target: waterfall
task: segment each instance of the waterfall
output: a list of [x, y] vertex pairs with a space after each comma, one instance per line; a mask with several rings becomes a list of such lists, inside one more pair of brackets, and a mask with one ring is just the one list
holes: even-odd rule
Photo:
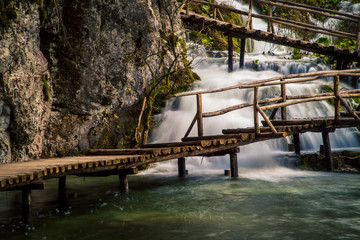
[[[193, 61], [194, 71], [199, 74], [202, 80], [195, 83], [192, 91], [211, 90], [287, 74], [305, 73], [326, 70], [331, 67], [319, 63], [313, 58], [307, 58], [299, 60], [292, 60], [290, 55], [283, 53], [279, 55], [267, 55], [255, 53], [246, 54], [246, 69], [239, 69], [238, 64], [234, 64], [234, 72], [227, 73], [227, 57], [211, 58], [207, 57], [205, 48], [192, 43], [188, 43], [190, 57]], [[156, 117], [157, 126], [152, 132], [150, 142], [177, 142], [181, 140], [188, 128], [196, 112], [196, 96], [187, 96], [170, 100], [161, 114]], [[266, 176], [274, 174], [294, 174], [279, 166], [272, 156], [275, 154], [286, 155], [288, 144], [292, 141], [291, 136], [283, 139], [270, 140], [239, 147], [241, 148], [238, 158], [240, 169], [251, 169], [256, 172], [255, 176], [247, 172], [249, 178], [264, 178], [264, 171], [268, 171]], [[222, 129], [253, 127], [253, 108], [246, 108], [219, 116], [204, 119], [204, 135], [211, 135], [222, 134]], [[203, 112], [209, 112], [219, 110], [226, 107], [253, 101], [253, 90], [238, 89], [219, 93], [203, 95]], [[333, 116], [334, 112], [333, 107], [327, 102], [311, 102], [287, 107], [288, 118], [305, 118]], [[360, 147], [358, 131], [354, 128], [349, 129], [337, 129], [335, 133], [330, 134], [332, 148], [341, 148]], [[320, 93], [325, 85], [332, 85], [332, 79], [322, 79], [310, 83], [292, 84], [287, 86], [287, 94], [291, 95], [298, 94], [313, 94]], [[204, 168], [211, 169], [228, 168], [228, 156], [222, 157], [205, 158], [193, 157], [191, 163], [194, 169]], [[301, 151], [317, 151], [322, 143], [321, 133], [306, 133], [300, 135]], [[259, 94], [262, 99], [279, 95], [280, 87], [272, 87], [260, 88]], [[237, 8], [244, 6], [236, 1], [229, 1]], [[256, 50], [265, 47], [263, 43], [256, 42]], [[176, 168], [176, 165], [167, 163], [165, 169]], [[196, 125], [189, 136], [197, 136]], [[341, 88], [349, 88], [342, 84]]]
[[[176, 142], [181, 140], [188, 128], [196, 112], [196, 100], [195, 96], [178, 97], [170, 100], [161, 114], [156, 119], [158, 126], [152, 131], [151, 142]], [[226, 64], [214, 63], [210, 57], [198, 63], [194, 71], [199, 74], [202, 80], [195, 83], [192, 90], [196, 91], [216, 89], [239, 84], [283, 75], [273, 70], [255, 71], [247, 69], [228, 73]], [[292, 141], [290, 136], [284, 139], [269, 140], [240, 147], [240, 153], [238, 157], [240, 169], [257, 169], [259, 176], [263, 174], [264, 168], [269, 170], [279, 166], [272, 156], [274, 154], [287, 154], [287, 144]], [[253, 108], [246, 108], [219, 116], [204, 119], [204, 135], [222, 134], [222, 129], [253, 127]], [[238, 89], [230, 91], [203, 95], [203, 112], [215, 111], [226, 107], [251, 101], [253, 100], [253, 90]], [[333, 108], [328, 102], [311, 102], [288, 107], [288, 118], [298, 118], [334, 116]], [[335, 133], [330, 134], [331, 143], [333, 148], [340, 148], [359, 147], [358, 132], [355, 128], [349, 129], [337, 129]], [[323, 85], [332, 84], [332, 80], [323, 79], [318, 81], [304, 84], [292, 84], [287, 86], [287, 94], [313, 94], [320, 93]], [[201, 159], [194, 157], [191, 163], [194, 169], [204, 168], [209, 169], [219, 169], [228, 167], [228, 156]], [[300, 135], [301, 147], [302, 151], [317, 151], [322, 143], [321, 133], [306, 133]], [[289, 62], [281, 68], [287, 73], [296, 69], [300, 72], [314, 70], [314, 67], [306, 66], [310, 63], [295, 63]], [[260, 88], [260, 98], [275, 96], [279, 96], [279, 87]], [[189, 136], [196, 136], [197, 132], [195, 126]], [[322, 65], [317, 67], [321, 69]], [[176, 167], [175, 163], [172, 168]]]

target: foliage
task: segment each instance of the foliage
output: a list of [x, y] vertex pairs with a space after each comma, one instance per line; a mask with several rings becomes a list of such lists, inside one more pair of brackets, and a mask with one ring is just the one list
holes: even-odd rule
[[301, 49], [295, 48], [294, 48], [292, 56], [292, 59], [296, 60], [300, 59], [305, 55], [304, 53], [299, 50]]
[[317, 39], [316, 43], [323, 44], [321, 45], [329, 46], [330, 42], [330, 39], [329, 39], [325, 37], [321, 37]]
[[50, 90], [48, 82], [48, 76], [46, 75], [42, 75], [41, 78], [43, 82], [43, 93], [45, 101], [49, 101], [50, 99]]
[[344, 39], [336, 46], [342, 49], [346, 49], [355, 50], [356, 46], [356, 41], [351, 39]]
[[[164, 103], [171, 95], [180, 91], [186, 90], [195, 79], [196, 75], [191, 70], [190, 62], [187, 61], [186, 44], [179, 36], [175, 34], [173, 21], [175, 17], [165, 8], [171, 28], [170, 30], [160, 32], [161, 41], [157, 50], [144, 57], [139, 50], [136, 54], [151, 72], [151, 82], [146, 90], [146, 97], [144, 100], [144, 109], [140, 113], [138, 126], [135, 131], [135, 138], [138, 144], [142, 145], [146, 144], [150, 128], [153, 112], [159, 112]], [[150, 61], [157, 62], [156, 66], [150, 64]]]
[[[320, 21], [325, 21], [326, 17], [320, 15], [307, 12], [290, 9], [278, 7], [273, 7], [273, 16], [275, 17], [284, 18], [295, 21], [313, 25], [312, 18], [316, 19]], [[341, 0], [289, 0], [289, 2], [294, 2], [322, 8], [331, 9], [335, 10], [338, 8], [338, 4]], [[302, 29], [287, 27], [298, 35], [302, 39], [312, 39], [316, 34]], [[259, 3], [254, 0], [254, 4], [263, 14], [268, 15], [269, 8], [268, 4]], [[244, 1], [250, 1], [246, 0]]]
[[[203, 45], [209, 49], [226, 50], [228, 46], [227, 40], [227, 36], [225, 36], [222, 32], [212, 29], [208, 28], [204, 28], [197, 31], [192, 31], [190, 34], [190, 40]], [[237, 14], [224, 10], [220, 10], [220, 12], [223, 17], [225, 21], [237, 25], [242, 26], [244, 25], [239, 14]], [[213, 17], [214, 8], [207, 5], [191, 5], [190, 10], [203, 15], [207, 17]], [[239, 47], [235, 47], [234, 50], [238, 52], [240, 51]]]

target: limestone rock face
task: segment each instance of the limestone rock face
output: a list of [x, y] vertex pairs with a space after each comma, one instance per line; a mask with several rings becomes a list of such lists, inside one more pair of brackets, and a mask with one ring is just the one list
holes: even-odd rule
[[17, 12], [18, 17], [17, 22], [13, 23], [8, 32], [2, 35], [0, 42], [0, 162], [9, 162], [12, 160], [26, 160], [37, 157], [42, 153], [43, 147], [45, 125], [50, 114], [50, 110], [51, 100], [45, 101], [43, 89], [44, 89], [44, 84], [42, 80], [42, 75], [49, 75], [48, 71], [48, 64], [39, 47], [40, 43], [39, 31], [40, 23], [37, 5], [28, 5], [18, 9]]
[[137, 123], [139, 110], [146, 88], [151, 82], [151, 68], [157, 75], [159, 71], [159, 59], [148, 57], [160, 50], [161, 33], [172, 29], [180, 36], [182, 28], [180, 20], [176, 13], [175, 4], [172, 0], [133, 0], [129, 1], [117, 0], [60, 0], [58, 5], [43, 6], [47, 13], [47, 22], [40, 22], [38, 5], [25, 3], [17, 10], [18, 18], [0, 40], [0, 161], [20, 161], [41, 157], [71, 155], [83, 152], [90, 148], [103, 148], [128, 147], [130, 135]]

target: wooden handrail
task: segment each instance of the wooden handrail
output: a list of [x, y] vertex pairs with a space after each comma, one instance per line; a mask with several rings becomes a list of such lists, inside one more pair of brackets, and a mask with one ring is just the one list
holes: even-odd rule
[[[202, 0], [187, 0], [186, 14], [189, 15], [189, 5], [190, 3], [206, 5], [214, 7], [213, 17], [216, 18], [217, 14], [216, 15], [217, 10], [223, 22], [224, 20], [221, 14], [220, 9], [232, 12], [238, 14], [247, 16], [248, 18], [246, 25], [246, 28], [253, 30], [252, 21], [252, 17], [263, 19], [268, 21], [268, 27], [267, 31], [274, 33], [274, 28], [273, 23], [276, 23], [299, 29], [322, 34], [332, 36], [351, 39], [356, 40], [356, 46], [355, 51], [360, 53], [360, 17], [350, 14], [320, 8], [281, 0], [276, 1], [276, 0], [271, 1], [263, 0], [250, 0], [248, 12], [240, 10], [224, 5], [217, 4], [216, 2], [212, 3]], [[272, 10], [272, 6], [282, 7], [283, 8], [305, 12], [317, 14], [327, 17], [355, 23], [357, 24], [357, 33], [352, 33], [344, 32], [314, 25], [298, 22], [277, 17], [273, 17]], [[252, 13], [253, 1], [264, 4], [268, 4], [269, 8], [268, 16], [259, 14]]]
[[[360, 69], [353, 69], [349, 70], [338, 70], [322, 71], [311, 73], [307, 73], [295, 74], [285, 75], [257, 81], [250, 82], [219, 89], [204, 91], [188, 92], [176, 94], [172, 97], [181, 97], [194, 95], [201, 94], [208, 94], [227, 91], [237, 89], [248, 88], [252, 88], [255, 86], [268, 86], [266, 85], [262, 85], [260, 84], [267, 83], [276, 81], [280, 81], [282, 78], [287, 79], [293, 79], [302, 77], [304, 77], [302, 78], [315, 76], [332, 77], [337, 75], [342, 76], [360, 76]], [[304, 82], [309, 80], [305, 79]], [[276, 83], [279, 84], [279, 82]], [[285, 84], [287, 83], [286, 81]], [[275, 85], [277, 84], [272, 84]]]
[[326, 17], [339, 19], [340, 20], [348, 21], [357, 23], [357, 21], [358, 17], [355, 17], [350, 14], [346, 14], [346, 18], [343, 14], [339, 14], [339, 12], [334, 11], [333, 14], [341, 15], [343, 16], [338, 16], [327, 13], [327, 12], [325, 9], [321, 10], [322, 11], [311, 9], [313, 8], [306, 5], [298, 6], [288, 6], [289, 2], [285, 2], [285, 1], [281, 3], [277, 3], [263, 0], [254, 0], [254, 1], [265, 4], [275, 6], [289, 9], [294, 10], [302, 11], [305, 12], [318, 14]]
[[[347, 17], [356, 19], [360, 19], [360, 17], [355, 15], [350, 14], [337, 11], [323, 8], [307, 5], [294, 2], [287, 1], [283, 0], [271, 0], [271, 2], [277, 2], [286, 4], [296, 6], [303, 7], [309, 9], [316, 10], [320, 12], [324, 12], [328, 13], [335, 14]], [[254, 0], [256, 1], [258, 0]]]
[[[185, 135], [186, 138], [191, 131], [196, 121], [198, 128], [198, 137], [204, 136], [203, 122], [203, 118], [218, 116], [233, 111], [248, 107], [253, 106], [254, 116], [254, 128], [256, 134], [260, 134], [259, 118], [258, 114], [260, 113], [274, 134], [278, 133], [276, 129], [272, 124], [270, 119], [265, 114], [265, 110], [281, 108], [281, 116], [282, 120], [286, 120], [286, 107], [297, 104], [316, 101], [321, 101], [334, 99], [335, 103], [335, 107], [334, 120], [340, 120], [340, 106], [342, 105], [356, 120], [360, 122], [360, 118], [351, 108], [343, 98], [356, 98], [360, 97], [360, 89], [355, 89], [343, 91], [340, 91], [340, 75], [360, 77], [360, 69], [355, 69], [351, 70], [333, 71], [328, 71], [300, 74], [293, 74], [264, 80], [256, 81], [262, 83], [256, 84], [246, 84], [238, 85], [226, 88], [226, 90], [233, 89], [239, 89], [254, 88], [254, 101], [240, 104], [229, 107], [216, 111], [204, 113], [202, 110], [202, 93], [219, 92], [219, 90], [197, 92], [190, 95], [196, 94], [197, 98], [197, 112], [192, 122]], [[333, 92], [327, 93], [300, 95], [286, 95], [286, 84], [298, 83], [312, 81], [324, 77], [334, 77], [334, 87]], [[259, 100], [259, 87], [280, 85], [281, 89], [280, 96]], [[262, 106], [259, 105], [273, 103], [273, 104]], [[287, 77], [291, 80], [286, 79]]]

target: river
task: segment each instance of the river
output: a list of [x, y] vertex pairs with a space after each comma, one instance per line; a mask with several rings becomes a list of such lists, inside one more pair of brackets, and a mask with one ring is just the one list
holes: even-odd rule
[[[41, 240], [96, 239], [290, 239], [360, 239], [360, 175], [303, 171], [290, 167], [295, 155], [287, 152], [287, 144], [292, 140], [289, 138], [241, 147], [238, 157], [240, 178], [234, 179], [223, 176], [223, 170], [229, 167], [229, 157], [205, 158], [187, 158], [187, 168], [189, 172], [185, 179], [178, 179], [176, 160], [160, 164], [135, 176], [129, 176], [130, 191], [126, 193], [118, 191], [118, 178], [115, 176], [103, 178], [82, 178], [73, 176], [67, 177], [67, 189], [69, 197], [65, 207], [58, 202], [57, 179], [46, 180], [46, 190], [33, 190], [33, 205], [29, 224], [23, 224], [21, 218], [21, 191], [0, 192], [0, 239], [37, 239]], [[248, 69], [244, 70], [235, 69], [233, 73], [227, 73], [226, 58], [208, 59], [195, 63], [195, 70], [204, 80], [195, 84], [194, 90], [213, 89], [290, 73], [307, 72], [329, 69], [328, 67], [310, 59], [298, 61], [289, 60], [287, 55], [275, 56], [265, 56], [261, 54], [246, 55]], [[158, 124], [152, 135], [152, 142], [179, 141], [184, 134], [196, 111], [191, 96], [180, 99], [172, 99], [157, 120]], [[250, 109], [227, 114], [220, 118], [208, 119], [204, 120], [205, 134], [219, 134], [223, 128], [251, 126], [253, 117]], [[204, 97], [204, 111], [213, 111], [226, 106], [238, 104], [252, 99], [252, 91], [241, 91], [237, 90]], [[334, 110], [327, 102], [290, 107], [288, 113], [290, 117], [331, 116]], [[330, 135], [333, 149], [359, 148], [359, 135], [357, 129], [344, 129]], [[289, 93], [319, 93], [324, 85], [330, 84], [326, 78], [311, 84], [297, 84], [288, 88]], [[320, 134], [301, 134], [302, 151], [314, 152], [318, 151], [321, 140]], [[264, 96], [272, 96], [279, 90], [275, 88], [268, 88], [260, 93]], [[254, 63], [258, 63], [257, 70], [263, 71], [253, 71]], [[191, 134], [196, 136], [195, 129]]]
[[118, 182], [116, 177], [85, 179], [70, 176], [68, 183], [70, 193], [77, 193], [77, 197], [69, 200], [69, 209], [64, 212], [58, 211], [56, 180], [47, 181], [47, 190], [33, 192], [33, 215], [30, 225], [26, 227], [20, 226], [18, 219], [20, 194], [16, 192], [0, 193], [0, 239], [145, 239], [319, 239], [358, 239], [360, 235], [360, 175], [331, 173], [304, 172], [300, 171], [296, 174], [275, 174], [266, 180], [260, 180], [244, 177], [234, 180], [215, 171], [192, 172], [185, 180], [179, 180], [174, 172], [143, 174], [130, 178], [131, 191], [127, 194], [120, 194], [117, 188]]

